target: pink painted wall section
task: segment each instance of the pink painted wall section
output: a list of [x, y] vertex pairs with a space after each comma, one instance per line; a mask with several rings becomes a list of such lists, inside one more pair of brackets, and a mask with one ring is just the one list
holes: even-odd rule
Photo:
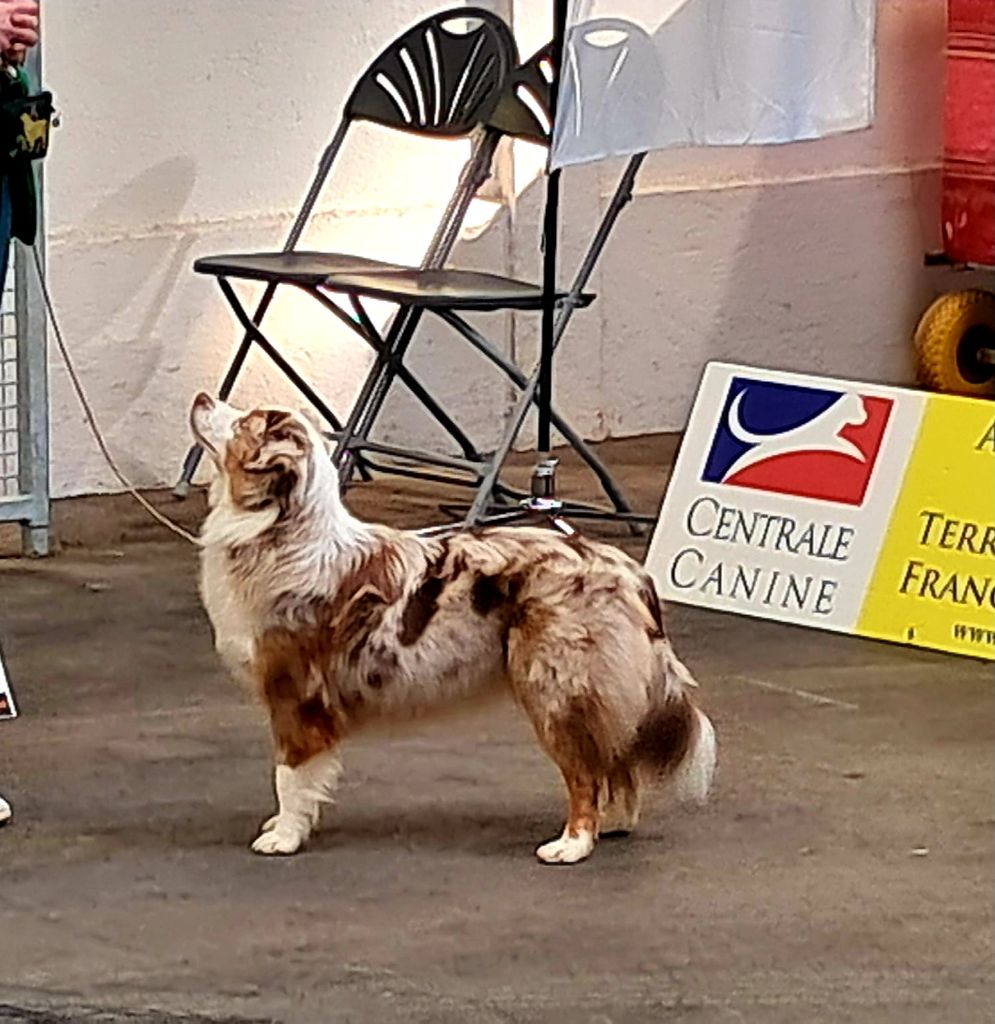
[[945, 101], [942, 225], [944, 250], [953, 261], [995, 265], [995, 4], [990, 0], [949, 0], [948, 14]]

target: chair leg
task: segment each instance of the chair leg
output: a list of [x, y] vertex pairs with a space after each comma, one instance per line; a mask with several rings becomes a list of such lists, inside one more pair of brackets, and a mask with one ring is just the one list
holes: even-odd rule
[[465, 458], [476, 461], [480, 459], [480, 454], [467, 436], [424, 386], [407, 369], [403, 364], [396, 363], [393, 367], [394, 372], [404, 384], [439, 424], [456, 442]]
[[354, 453], [350, 451], [350, 446], [356, 437], [358, 426], [363, 413], [381, 376], [385, 372], [386, 360], [381, 352], [375, 356], [374, 362], [367, 374], [356, 400], [337, 439], [337, 443], [333, 453], [333, 461], [339, 469], [342, 486], [346, 485], [351, 481]]
[[219, 276], [218, 283], [237, 318], [246, 331], [248, 343], [255, 343], [261, 348], [285, 375], [335, 430], [341, 430], [343, 426], [324, 400], [252, 321], [245, 310], [227, 279]]
[[391, 356], [385, 352], [386, 342], [366, 312], [358, 295], [350, 293], [349, 298], [358, 320], [354, 320], [331, 300], [317, 289], [305, 288], [304, 290], [361, 337], [374, 351], [377, 355], [387, 359], [393, 372], [456, 443], [466, 459], [479, 462], [480, 456], [473, 443], [456, 422], [403, 362], [397, 355]]
[[367, 406], [361, 413], [357, 421], [356, 438], [360, 440], [368, 440], [371, 431], [384, 405], [397, 374], [397, 367], [408, 348], [422, 315], [422, 309], [409, 309], [400, 324], [393, 342], [388, 338], [385, 343], [384, 364], [379, 378], [375, 383]]
[[349, 449], [353, 442], [367, 440], [386, 399], [397, 373], [394, 363], [403, 357], [420, 320], [423, 310], [407, 307], [392, 324], [381, 349], [364, 383], [359, 396], [342, 431], [339, 443], [334, 456], [344, 485], [350, 481], [355, 464], [355, 453]]
[[[492, 456], [464, 522], [467, 527], [477, 525], [485, 514], [499, 481], [500, 473], [523, 424], [530, 407], [537, 399], [538, 369], [524, 384], [519, 400], [507, 422], [504, 434]], [[632, 508], [606, 467], [582, 438], [558, 414], [552, 413], [552, 422], [572, 447], [595, 474], [618, 513], [631, 513]]]
[[[489, 472], [481, 486], [481, 492], [486, 487], [488, 478], [492, 480], [490, 489], [480, 499], [484, 508], [489, 503], [501, 469], [519, 431], [530, 402], [538, 400], [536, 393], [538, 386], [538, 368], [530, 380], [516, 364], [506, 357], [485, 337], [461, 317], [447, 310], [439, 310], [438, 315], [484, 356], [501, 369], [522, 392], [520, 403], [523, 409], [503, 450], [499, 447], [500, 459], [496, 453], [494, 458], [498, 463], [493, 473]], [[552, 409], [550, 421], [597, 477], [606, 495], [612, 502], [617, 512], [631, 512], [632, 508], [608, 469], [591, 448], [560, 414]]]

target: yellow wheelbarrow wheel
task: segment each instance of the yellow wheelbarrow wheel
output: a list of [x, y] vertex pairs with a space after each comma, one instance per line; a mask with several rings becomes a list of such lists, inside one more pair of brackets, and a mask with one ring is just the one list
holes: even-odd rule
[[941, 295], [927, 309], [920, 319], [914, 336], [919, 382], [936, 391], [973, 396], [995, 396], [995, 294], [981, 289], [970, 289]]

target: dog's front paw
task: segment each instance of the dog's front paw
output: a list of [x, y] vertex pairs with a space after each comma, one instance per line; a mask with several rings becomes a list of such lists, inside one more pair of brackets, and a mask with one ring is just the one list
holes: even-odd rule
[[549, 864], [574, 864], [587, 858], [593, 852], [595, 844], [594, 836], [590, 832], [582, 831], [574, 837], [565, 832], [560, 838], [542, 845], [536, 851], [536, 855], [540, 861]]
[[273, 830], [276, 826], [279, 819], [279, 814], [277, 813], [265, 820], [260, 827], [260, 833], [265, 833]]
[[275, 820], [264, 823], [263, 830], [251, 845], [252, 852], [263, 855], [288, 855], [293, 854], [299, 850], [307, 838], [307, 834], [298, 829]]

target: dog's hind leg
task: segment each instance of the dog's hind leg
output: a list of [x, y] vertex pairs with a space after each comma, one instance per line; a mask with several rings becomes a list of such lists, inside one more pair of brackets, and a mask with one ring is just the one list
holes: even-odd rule
[[560, 838], [543, 844], [536, 849], [536, 857], [548, 864], [573, 864], [585, 859], [593, 852], [598, 834], [598, 781], [595, 776], [583, 770], [566, 769], [561, 766], [568, 792], [569, 804], [568, 819]]
[[600, 834], [604, 836], [611, 835], [628, 835], [634, 830], [639, 820], [640, 808], [639, 782], [638, 775], [634, 768], [623, 762], [618, 762], [610, 771], [602, 795]]
[[535, 853], [542, 862], [552, 864], [572, 864], [587, 858], [594, 850], [599, 830], [599, 796], [604, 787], [607, 774], [598, 738], [598, 711], [579, 693], [569, 700], [566, 707], [550, 709], [542, 702], [526, 698], [521, 701], [531, 719], [540, 743], [561, 771], [568, 793], [568, 819], [560, 837], [539, 847]]
[[578, 649], [569, 630], [559, 630], [557, 620], [542, 613], [534, 617], [523, 611], [507, 638], [507, 669], [514, 696], [528, 716], [542, 747], [561, 771], [568, 793], [568, 818], [560, 838], [539, 846], [535, 853], [542, 862], [552, 864], [573, 864], [586, 858], [594, 851], [599, 829], [599, 801], [613, 763], [610, 715], [590, 681], [590, 660], [585, 650], [578, 657]]

